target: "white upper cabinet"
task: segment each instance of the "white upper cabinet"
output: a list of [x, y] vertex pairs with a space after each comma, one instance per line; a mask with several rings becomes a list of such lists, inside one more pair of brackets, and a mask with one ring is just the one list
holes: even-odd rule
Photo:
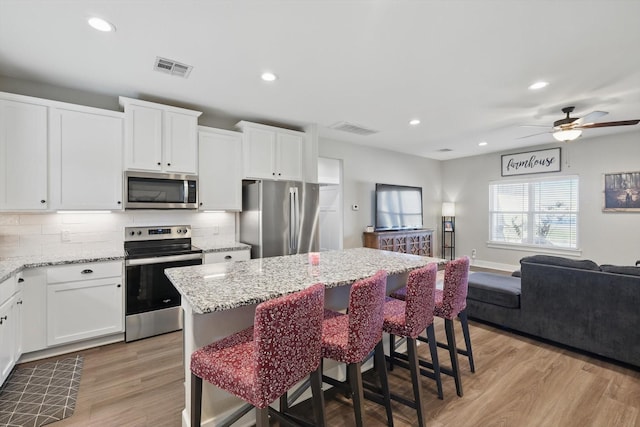
[[104, 209], [113, 210], [122, 209], [122, 177], [123, 113], [77, 106], [77, 108], [51, 108], [50, 120], [51, 126], [51, 172], [50, 176], [51, 198], [50, 206], [54, 209]]
[[217, 210], [240, 211], [242, 207], [242, 133], [199, 126], [199, 198], [201, 210]]
[[197, 174], [197, 118], [202, 114], [200, 112], [123, 97], [119, 97], [120, 103], [125, 109], [125, 167], [129, 170], [135, 170]]
[[305, 139], [305, 133], [243, 121], [236, 124], [243, 131], [243, 152], [244, 178], [256, 178], [303, 181], [302, 169], [302, 157]]
[[37, 98], [24, 97], [8, 94], [0, 94], [0, 210], [46, 210], [48, 206], [47, 176], [48, 125], [47, 121], [48, 107], [37, 103]]

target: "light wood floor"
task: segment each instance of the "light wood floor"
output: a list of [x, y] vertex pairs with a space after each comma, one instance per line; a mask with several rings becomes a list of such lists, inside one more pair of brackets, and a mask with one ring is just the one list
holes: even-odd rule
[[[471, 321], [471, 333], [476, 362], [476, 374], [470, 374], [466, 359], [462, 358], [464, 398], [457, 398], [452, 378], [443, 376], [445, 400], [438, 400], [433, 382], [425, 378], [423, 384], [428, 425], [432, 427], [451, 426], [551, 426], [576, 427], [593, 426], [640, 427], [640, 372], [556, 347]], [[180, 426], [183, 401], [181, 332], [177, 332], [132, 343], [121, 343], [84, 351], [84, 367], [76, 410], [73, 416], [51, 426]], [[325, 402], [330, 426], [350, 426], [354, 424], [351, 402], [343, 397], [336, 397]], [[407, 370], [396, 368], [389, 374], [393, 391], [411, 396], [411, 387]], [[393, 402], [395, 426], [413, 426], [417, 423], [414, 410]], [[383, 408], [367, 401], [365, 426], [386, 426]], [[436, 329], [442, 341], [443, 324], [436, 319]], [[440, 358], [442, 364], [448, 363], [447, 354], [441, 349]], [[458, 324], [457, 337], [462, 337]], [[428, 353], [423, 345], [420, 352]]]

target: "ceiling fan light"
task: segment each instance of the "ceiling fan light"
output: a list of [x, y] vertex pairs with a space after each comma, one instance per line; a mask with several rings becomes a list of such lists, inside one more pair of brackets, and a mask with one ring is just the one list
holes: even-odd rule
[[573, 141], [574, 140], [581, 136], [582, 132], [582, 130], [576, 129], [571, 129], [569, 130], [564, 130], [558, 131], [553, 133], [553, 137], [557, 140], [563, 142]]

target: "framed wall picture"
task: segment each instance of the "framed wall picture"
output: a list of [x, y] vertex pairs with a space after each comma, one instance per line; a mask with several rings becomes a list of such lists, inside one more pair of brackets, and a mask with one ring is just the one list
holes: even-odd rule
[[454, 232], [453, 222], [451, 221], [445, 221], [444, 224], [444, 231]]
[[604, 197], [603, 211], [636, 212], [640, 212], [640, 171], [635, 172], [604, 173], [604, 189], [603, 193]]

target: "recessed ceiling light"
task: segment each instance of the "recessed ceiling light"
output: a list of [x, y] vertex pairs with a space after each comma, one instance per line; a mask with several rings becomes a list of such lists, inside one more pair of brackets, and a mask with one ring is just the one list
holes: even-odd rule
[[543, 88], [547, 86], [549, 83], [544, 81], [541, 81], [531, 84], [529, 87], [530, 90], [538, 90]]
[[482, 141], [481, 143], [480, 141], [478, 145], [481, 146], [485, 146], [489, 144], [485, 141]]
[[268, 72], [264, 72], [261, 76], [262, 80], [269, 82], [275, 81], [277, 78], [277, 77], [274, 73]]
[[422, 122], [418, 119], [413, 119], [409, 121], [409, 124], [413, 126], [415, 126], [421, 123]]
[[99, 31], [106, 32], [111, 32], [115, 31], [115, 26], [109, 22], [101, 18], [95, 17], [93, 17], [88, 20], [88, 24], [95, 29]]

